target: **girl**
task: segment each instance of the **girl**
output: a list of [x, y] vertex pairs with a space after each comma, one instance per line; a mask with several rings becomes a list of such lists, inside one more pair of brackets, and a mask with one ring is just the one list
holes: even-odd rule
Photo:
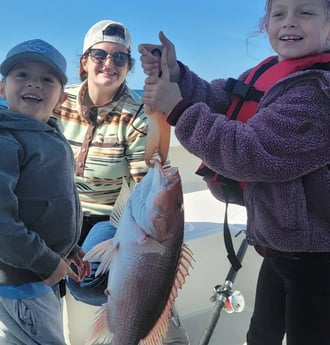
[[[274, 63], [260, 78], [264, 94], [252, 117], [245, 123], [230, 120], [221, 114], [227, 114], [232, 104], [232, 96], [225, 79], [218, 79], [209, 83], [201, 79], [186, 66], [176, 61], [175, 47], [161, 32], [160, 37], [163, 47], [147, 44], [140, 45], [142, 66], [148, 77], [145, 82], [143, 102], [149, 107], [156, 108], [167, 114], [167, 121], [175, 127], [176, 136], [187, 150], [201, 158], [210, 169], [226, 177], [239, 181], [245, 181], [244, 200], [248, 215], [247, 240], [268, 260], [271, 270], [261, 269], [256, 299], [256, 305], [248, 338], [248, 345], [281, 345], [285, 326], [288, 345], [316, 344], [328, 345], [330, 337], [328, 323], [330, 315], [330, 215], [328, 208], [330, 201], [330, 114], [330, 72], [326, 70], [330, 57], [328, 51], [330, 36], [330, 0], [267, 0], [263, 25], [269, 37], [269, 41], [277, 56], [270, 58]], [[268, 318], [267, 333], [254, 321], [273, 313], [277, 308], [284, 317]], [[150, 53], [155, 48], [164, 49], [162, 56], [162, 77], [158, 77], [159, 60]], [[278, 290], [272, 290], [270, 275], [277, 281]], [[242, 83], [251, 74], [248, 70], [239, 79]], [[278, 300], [279, 304], [269, 303], [270, 299]], [[279, 335], [273, 339], [274, 332]]]

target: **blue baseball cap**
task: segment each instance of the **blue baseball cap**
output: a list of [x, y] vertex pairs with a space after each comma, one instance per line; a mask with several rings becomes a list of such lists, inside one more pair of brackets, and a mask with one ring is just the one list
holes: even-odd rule
[[13, 66], [23, 61], [34, 61], [43, 63], [50, 67], [56, 74], [61, 81], [62, 85], [66, 84], [68, 80], [66, 74], [66, 60], [62, 54], [58, 50], [48, 43], [40, 39], [32, 39], [34, 40], [25, 41], [17, 45], [10, 50], [7, 55], [5, 59], [0, 66], [0, 70], [1, 74], [5, 77]]

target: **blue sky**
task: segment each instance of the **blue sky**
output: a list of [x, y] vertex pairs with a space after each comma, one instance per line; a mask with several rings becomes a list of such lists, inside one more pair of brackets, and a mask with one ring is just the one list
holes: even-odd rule
[[264, 0], [232, 0], [228, 1], [216, 0], [198, 0], [194, 1], [182, 0], [128, 0], [124, 1], [116, 0], [100, 1], [78, 0], [55, 0], [51, 1], [39, 0], [12, 0], [1, 2], [1, 42], [0, 61], [3, 60], [7, 51], [19, 42], [34, 38], [41, 38], [56, 46], [67, 58], [69, 83], [74, 83], [78, 82], [77, 72], [84, 36], [88, 29], [96, 22], [103, 19], [111, 19], [120, 21], [126, 25], [131, 33], [133, 41], [133, 56], [136, 61], [134, 71], [130, 73], [127, 80], [129, 86], [135, 89], [143, 88], [144, 78], [140, 63], [137, 47], [139, 43], [158, 43], [158, 33], [161, 29], [175, 45], [178, 59], [185, 63], [193, 70], [206, 80], [210, 80], [221, 77], [236, 77], [246, 69], [255, 65], [264, 58], [273, 54], [265, 34], [250, 38], [250, 34], [257, 31], [259, 21], [264, 12]]

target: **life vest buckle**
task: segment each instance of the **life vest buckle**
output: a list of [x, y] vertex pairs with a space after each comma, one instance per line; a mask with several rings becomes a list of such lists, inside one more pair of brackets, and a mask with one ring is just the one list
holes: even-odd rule
[[259, 102], [261, 98], [264, 94], [264, 92], [258, 90], [253, 86], [245, 84], [242, 80], [238, 80], [233, 78], [228, 78], [228, 79], [225, 86], [225, 90], [233, 94], [233, 95], [242, 97], [244, 100], [251, 101]]

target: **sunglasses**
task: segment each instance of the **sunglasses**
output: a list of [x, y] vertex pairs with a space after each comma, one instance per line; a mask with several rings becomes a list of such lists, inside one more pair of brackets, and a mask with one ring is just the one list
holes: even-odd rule
[[122, 67], [126, 65], [130, 61], [131, 57], [129, 53], [119, 52], [109, 53], [106, 51], [102, 49], [89, 49], [87, 53], [95, 64], [100, 64], [104, 63], [108, 56], [112, 58], [111, 59], [114, 65], [118, 67]]

